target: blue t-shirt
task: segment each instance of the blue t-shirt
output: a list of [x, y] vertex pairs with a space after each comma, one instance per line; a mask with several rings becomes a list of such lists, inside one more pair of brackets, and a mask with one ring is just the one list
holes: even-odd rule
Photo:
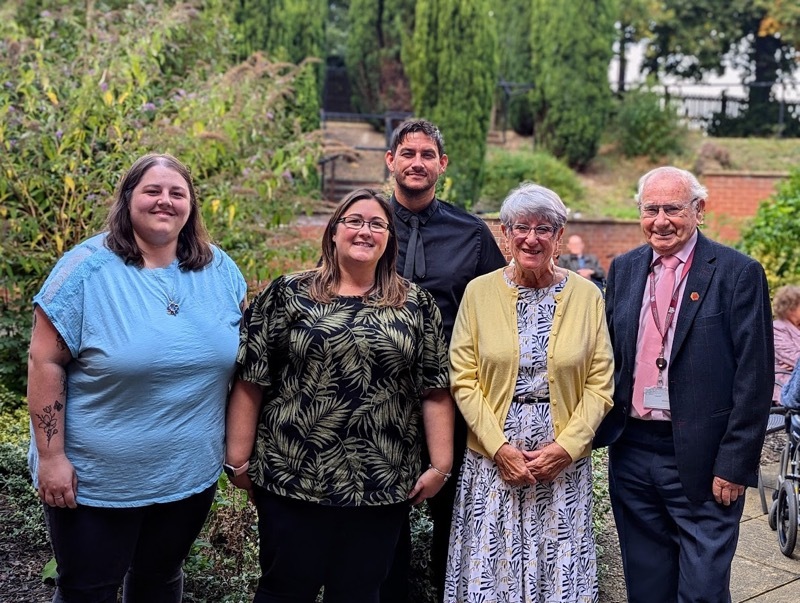
[[[229, 383], [234, 371], [241, 314], [240, 305], [246, 294], [246, 284], [236, 265], [225, 253], [214, 247], [214, 260], [200, 271], [180, 271], [177, 261], [165, 268], [142, 269], [129, 265], [104, 246], [104, 233], [82, 243], [62, 257], [34, 299], [64, 339], [74, 359], [67, 365], [67, 395], [64, 426], [65, 452], [77, 471], [77, 503], [101, 507], [134, 507], [183, 499], [212, 485], [220, 475], [223, 456], [225, 411]], [[29, 464], [36, 487], [38, 457], [33, 441], [29, 453]], [[170, 299], [180, 305], [176, 315], [166, 312]]]

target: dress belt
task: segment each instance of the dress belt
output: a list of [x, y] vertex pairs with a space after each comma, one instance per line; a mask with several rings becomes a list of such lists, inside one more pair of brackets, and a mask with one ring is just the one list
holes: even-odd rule
[[524, 404], [529, 404], [550, 403], [550, 396], [542, 396], [544, 397], [529, 395], [517, 395], [512, 397], [512, 401], [517, 403]]

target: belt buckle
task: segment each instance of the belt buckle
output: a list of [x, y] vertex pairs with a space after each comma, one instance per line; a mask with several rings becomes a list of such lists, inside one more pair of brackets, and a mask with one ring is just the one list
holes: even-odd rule
[[515, 396], [515, 400], [519, 403], [526, 404], [537, 404], [542, 403], [549, 402], [549, 396], [536, 396], [528, 394], [526, 395], [521, 395]]

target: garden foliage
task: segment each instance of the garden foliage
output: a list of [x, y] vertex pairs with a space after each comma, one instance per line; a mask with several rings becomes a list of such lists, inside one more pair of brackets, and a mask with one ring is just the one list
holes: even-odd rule
[[303, 2], [288, 0], [238, 0], [234, 12], [235, 26], [232, 30], [236, 40], [235, 49], [238, 60], [245, 60], [254, 53], [263, 52], [271, 61], [286, 61], [303, 66], [294, 77], [293, 94], [289, 101], [299, 119], [303, 131], [311, 131], [319, 128], [321, 101], [324, 80], [323, 65], [325, 37], [325, 22], [329, 4], [324, 0], [307, 0]]
[[532, 97], [534, 120], [534, 135], [537, 143], [554, 155], [565, 160], [570, 167], [583, 169], [595, 155], [610, 111], [611, 95], [608, 79], [608, 67], [612, 54], [612, 44], [615, 34], [613, 8], [613, 0], [554, 2], [547, 0], [534, 0], [532, 6], [531, 46], [534, 83]]
[[137, 3], [104, 12], [90, 12], [91, 5], [56, 2], [20, 23], [8, 18], [2, 24], [0, 44], [0, 287], [2, 294], [0, 378], [13, 391], [23, 391], [25, 349], [29, 337], [30, 299], [62, 253], [101, 229], [116, 182], [137, 157], [148, 151], [173, 153], [189, 166], [196, 180], [204, 217], [213, 237], [233, 257], [250, 281], [271, 278], [278, 253], [269, 247], [269, 231], [296, 215], [310, 192], [318, 188], [316, 164], [321, 146], [313, 134], [306, 134], [293, 108], [294, 79], [305, 66], [270, 62], [258, 53], [239, 65], [232, 60], [232, 30], [222, 0], [198, 0], [173, 6]]
[[439, 126], [445, 138], [446, 151], [450, 159], [446, 181], [447, 199], [468, 208], [477, 200], [484, 173], [484, 158], [497, 73], [496, 28], [489, 0], [417, 0], [414, 33], [408, 47], [404, 47], [404, 62], [410, 81], [415, 115], [431, 120]]
[[681, 122], [676, 105], [646, 86], [642, 86], [627, 91], [618, 105], [614, 127], [617, 142], [622, 152], [626, 157], [646, 156], [654, 163], [666, 155], [682, 153], [687, 130]]
[[773, 292], [782, 285], [800, 283], [800, 256], [797, 252], [797, 245], [800, 240], [800, 221], [797, 217], [800, 213], [800, 170], [794, 170], [789, 178], [780, 184], [777, 193], [767, 200], [761, 203], [751, 224], [742, 233], [742, 247], [744, 251], [759, 261], [765, 269], [770, 288]]
[[401, 56], [403, 41], [409, 37], [413, 28], [414, 0], [351, 0], [348, 11], [349, 27], [346, 46], [346, 64], [352, 90], [352, 102], [356, 110], [362, 113], [380, 114], [389, 111], [407, 111], [410, 106], [410, 89]]
[[531, 2], [527, 0], [508, 0], [495, 6], [495, 19], [498, 31], [499, 80], [515, 86], [509, 90], [509, 96], [502, 90], [497, 91], [498, 104], [502, 112], [501, 118], [519, 135], [530, 136], [533, 132], [533, 118], [531, 106], [531, 96], [525, 87], [533, 84], [530, 32], [531, 28]]
[[583, 203], [584, 191], [574, 172], [562, 162], [546, 152], [516, 151], [511, 152], [499, 149], [491, 149], [487, 155], [486, 175], [481, 192], [481, 205], [485, 211], [498, 211], [502, 202], [511, 190], [523, 182], [533, 182], [549, 188], [557, 193], [571, 210], [582, 209]]

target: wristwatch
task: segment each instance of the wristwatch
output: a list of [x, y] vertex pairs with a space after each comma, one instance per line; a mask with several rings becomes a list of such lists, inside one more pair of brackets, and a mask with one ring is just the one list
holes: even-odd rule
[[223, 466], [224, 471], [228, 477], [236, 477], [246, 473], [249, 467], [249, 460], [244, 462], [245, 463], [238, 467], [234, 467], [226, 463]]

